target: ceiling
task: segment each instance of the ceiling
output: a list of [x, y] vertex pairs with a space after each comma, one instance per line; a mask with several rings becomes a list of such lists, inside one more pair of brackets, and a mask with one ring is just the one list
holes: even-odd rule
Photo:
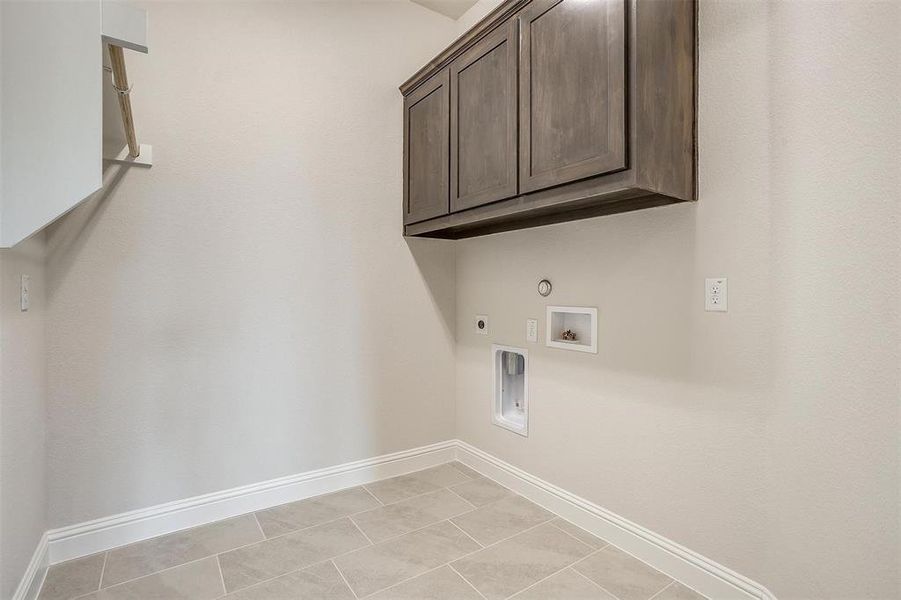
[[424, 7], [456, 20], [475, 4], [477, 0], [411, 0], [411, 1]]

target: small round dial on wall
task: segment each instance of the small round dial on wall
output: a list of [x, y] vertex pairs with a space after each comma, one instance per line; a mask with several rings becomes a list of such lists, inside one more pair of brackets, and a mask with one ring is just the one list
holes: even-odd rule
[[542, 279], [538, 284], [538, 292], [541, 296], [546, 297], [551, 293], [552, 287], [551, 282], [546, 279]]

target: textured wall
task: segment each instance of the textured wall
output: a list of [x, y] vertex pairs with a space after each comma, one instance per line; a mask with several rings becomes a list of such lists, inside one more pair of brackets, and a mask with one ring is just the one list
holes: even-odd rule
[[[395, 87], [495, 2], [482, 0], [456, 24], [408, 3], [152, 3], [152, 54], [129, 56], [140, 136], [155, 147], [152, 171], [106, 172], [108, 193], [70, 215], [50, 232], [48, 270], [50, 527], [444, 439], [454, 435], [454, 382], [459, 437], [759, 580], [783, 599], [899, 597], [899, 320], [898, 107], [899, 8], [896, 3], [702, 2], [700, 9], [700, 202], [459, 242], [405, 241], [399, 235], [401, 104]], [[489, 342], [524, 345], [524, 319], [545, 317], [534, 283], [544, 275], [554, 280], [553, 303], [599, 306], [601, 340], [597, 357], [530, 346], [532, 409], [528, 440], [489, 425]], [[703, 277], [730, 277], [729, 313], [703, 312]], [[471, 315], [489, 313], [493, 334], [487, 339], [471, 332]]]
[[[46, 520], [45, 457], [45, 332], [46, 316], [43, 254], [45, 242], [40, 234], [9, 249], [0, 250], [0, 598], [11, 598], [47, 525]], [[20, 278], [23, 273], [31, 276], [30, 309], [26, 312], [20, 312]]]
[[116, 166], [105, 174], [107, 193], [67, 217], [49, 233], [49, 438], [50, 526], [57, 526], [453, 438], [454, 261], [452, 244], [406, 242], [400, 234], [402, 103], [397, 85], [444, 46], [454, 33], [453, 21], [408, 2], [182, 3], [150, 2], [151, 54], [128, 54], [139, 138], [154, 146], [154, 167], [119, 173]]
[[[768, 586], [780, 599], [898, 598], [899, 538], [899, 245], [899, 7], [898, 3], [724, 2], [700, 3], [700, 202], [462, 241], [457, 245], [457, 425], [460, 438], [700, 552]], [[490, 342], [526, 346], [530, 351], [531, 413], [528, 439], [490, 425]], [[525, 318], [543, 318], [546, 303], [598, 306], [600, 342], [597, 356], [549, 349], [525, 341]], [[729, 277], [729, 313], [703, 311], [703, 278]], [[489, 314], [492, 334], [485, 338], [472, 331], [472, 315]], [[535, 284], [543, 275], [553, 280], [554, 292], [547, 301], [536, 295]]]

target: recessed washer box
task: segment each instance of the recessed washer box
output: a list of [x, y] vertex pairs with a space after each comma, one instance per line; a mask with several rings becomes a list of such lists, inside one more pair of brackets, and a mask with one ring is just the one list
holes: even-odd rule
[[546, 325], [546, 346], [559, 349], [593, 353], [597, 354], [597, 308], [589, 307], [559, 306], [547, 306]]
[[492, 345], [492, 353], [491, 357], [493, 373], [492, 382], [492, 422], [496, 425], [524, 436], [528, 436], [528, 352], [524, 349], [500, 345]]

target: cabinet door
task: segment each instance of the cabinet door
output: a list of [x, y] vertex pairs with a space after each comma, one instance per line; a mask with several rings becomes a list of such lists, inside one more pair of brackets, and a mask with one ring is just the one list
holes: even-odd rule
[[517, 111], [516, 86], [517, 53], [516, 46], [516, 19], [511, 19], [455, 60], [450, 67], [451, 89], [451, 133], [450, 184], [452, 212], [504, 199], [517, 194], [517, 151], [516, 128]]
[[404, 224], [425, 220], [447, 214], [449, 205], [449, 76], [446, 68], [414, 90], [404, 101], [404, 168]]
[[520, 14], [520, 190], [528, 192], [592, 176], [624, 169], [627, 165], [625, 134], [625, 33], [624, 0], [535, 0]]

